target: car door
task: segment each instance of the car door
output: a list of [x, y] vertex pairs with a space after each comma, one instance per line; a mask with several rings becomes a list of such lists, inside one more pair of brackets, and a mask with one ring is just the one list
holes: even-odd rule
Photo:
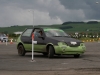
[[21, 41], [25, 44], [23, 44], [26, 50], [30, 51], [32, 48], [32, 40], [31, 36], [33, 29], [27, 29], [22, 33], [21, 37]]
[[[44, 32], [40, 29], [36, 29], [38, 28], [34, 29], [34, 36], [35, 34], [34, 40], [37, 41], [37, 44], [34, 44], [34, 47], [35, 51], [39, 52], [37, 51], [41, 52], [44, 52], [45, 47], [44, 40], [45, 39], [38, 37], [41, 36], [41, 33], [40, 35], [39, 31]], [[42, 34], [43, 37], [45, 35], [43, 34]]]

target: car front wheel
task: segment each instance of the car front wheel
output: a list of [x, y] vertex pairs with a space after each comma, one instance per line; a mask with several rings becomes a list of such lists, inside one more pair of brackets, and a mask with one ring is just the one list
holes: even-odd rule
[[53, 46], [49, 46], [48, 55], [49, 58], [53, 58], [54, 54], [54, 50]]
[[18, 48], [18, 55], [20, 56], [24, 56], [26, 52], [23, 46], [24, 45], [19, 45]]

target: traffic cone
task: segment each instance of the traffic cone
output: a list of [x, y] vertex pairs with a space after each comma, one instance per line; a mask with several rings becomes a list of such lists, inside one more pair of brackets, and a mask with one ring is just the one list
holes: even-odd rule
[[90, 41], [91, 43], [91, 40]]
[[10, 44], [13, 44], [13, 39], [10, 39]]

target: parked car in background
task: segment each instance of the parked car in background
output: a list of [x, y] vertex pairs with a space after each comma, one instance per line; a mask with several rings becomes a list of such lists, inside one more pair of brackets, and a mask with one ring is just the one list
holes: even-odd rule
[[41, 54], [46, 55], [50, 58], [51, 58], [55, 55], [74, 55], [75, 58], [77, 58], [84, 53], [86, 49], [85, 44], [81, 41], [77, 39], [72, 38], [66, 33], [62, 30], [61, 29], [49, 28], [37, 28], [33, 27], [35, 28], [29, 28], [24, 31], [19, 37], [17, 40], [17, 45], [18, 53], [20, 56], [24, 56], [26, 52], [31, 52], [32, 50], [32, 40], [31, 36], [32, 38], [32, 33], [34, 33], [34, 40], [37, 41], [37, 44], [34, 45], [34, 52], [43, 53]]
[[0, 34], [0, 40], [1, 42], [5, 42], [8, 41], [8, 36], [5, 35], [7, 34]]

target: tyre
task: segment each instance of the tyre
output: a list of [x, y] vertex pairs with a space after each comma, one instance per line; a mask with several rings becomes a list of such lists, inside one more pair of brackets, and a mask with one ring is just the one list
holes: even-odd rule
[[48, 54], [48, 58], [53, 58], [54, 56], [54, 50], [53, 46], [49, 46]]
[[24, 56], [26, 52], [23, 46], [24, 45], [19, 45], [18, 48], [18, 55], [20, 56]]
[[79, 58], [80, 56], [80, 54], [75, 54], [74, 56], [75, 58]]

